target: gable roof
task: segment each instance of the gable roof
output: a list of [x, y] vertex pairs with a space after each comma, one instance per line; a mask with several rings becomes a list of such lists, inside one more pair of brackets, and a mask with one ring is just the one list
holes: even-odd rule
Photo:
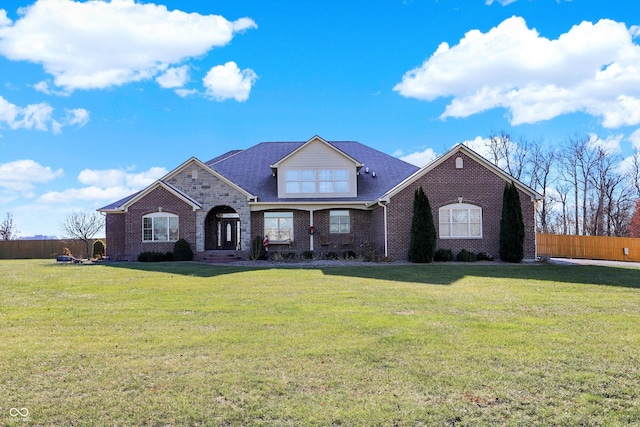
[[441, 164], [455, 155], [461, 152], [473, 159], [507, 182], [513, 182], [521, 190], [530, 196], [533, 201], [540, 200], [544, 197], [533, 189], [515, 178], [470, 148], [463, 144], [459, 143], [454, 146], [448, 151], [421, 168], [394, 187], [381, 197], [381, 200], [387, 200], [392, 197]]
[[191, 206], [194, 211], [202, 208], [201, 204], [173, 186], [160, 180], [158, 180], [143, 190], [133, 194], [121, 200], [99, 209], [98, 211], [106, 213], [117, 213], [126, 212], [129, 207], [144, 197], [152, 191], [158, 188], [163, 188], [171, 193], [175, 196]]
[[309, 145], [316, 142], [323, 144], [355, 164], [358, 169], [363, 166], [359, 161], [353, 158], [338, 148], [317, 135], [302, 144], [270, 166], [273, 169], [277, 169], [281, 163], [285, 161], [295, 155]]
[[[376, 200], [407, 177], [419, 169], [415, 166], [355, 141], [322, 141], [362, 167], [357, 177], [358, 192], [356, 197], [340, 198], [283, 199], [278, 198], [277, 179], [271, 168], [290, 156], [311, 141], [316, 141], [315, 137], [305, 142], [263, 142], [222, 159], [218, 157], [206, 162], [207, 166], [236, 183], [250, 193], [257, 196], [259, 202], [284, 202], [297, 203], [319, 201], [351, 201], [355, 202]], [[369, 168], [369, 173], [364, 173], [365, 168]]]

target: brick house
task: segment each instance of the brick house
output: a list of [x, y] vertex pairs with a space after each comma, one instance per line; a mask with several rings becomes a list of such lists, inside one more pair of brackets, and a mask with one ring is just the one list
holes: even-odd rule
[[457, 252], [462, 249], [498, 255], [503, 190], [506, 182], [515, 182], [520, 194], [526, 231], [525, 259], [535, 258], [535, 204], [542, 196], [513, 178], [464, 145], [458, 145], [421, 169], [359, 143], [351, 141], [328, 142], [317, 136], [305, 142], [264, 142], [244, 150], [233, 150], [206, 162], [191, 158], [145, 189], [100, 209], [106, 216], [107, 254], [114, 260], [135, 260], [141, 252], [170, 252], [177, 239], [184, 238], [189, 242], [198, 258], [217, 251], [246, 254], [254, 236], [269, 237], [269, 250], [330, 252], [373, 250], [394, 260], [407, 260], [414, 191], [421, 185], [429, 198], [438, 234], [437, 247]]

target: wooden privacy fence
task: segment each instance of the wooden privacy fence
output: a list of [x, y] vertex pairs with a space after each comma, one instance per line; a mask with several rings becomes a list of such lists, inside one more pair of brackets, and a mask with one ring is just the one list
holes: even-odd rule
[[640, 262], [640, 238], [593, 236], [560, 235], [550, 234], [537, 234], [536, 238], [537, 256], [543, 256], [584, 259], [594, 259], [620, 261], [629, 261]]
[[[81, 240], [71, 240], [0, 240], [0, 259], [35, 259], [52, 258], [58, 255], [62, 255], [64, 248], [69, 248], [72, 254], [79, 258], [88, 258], [86, 252], [85, 243]], [[103, 239], [91, 239], [89, 243], [89, 250], [91, 253], [93, 243], [97, 240], [105, 240]]]

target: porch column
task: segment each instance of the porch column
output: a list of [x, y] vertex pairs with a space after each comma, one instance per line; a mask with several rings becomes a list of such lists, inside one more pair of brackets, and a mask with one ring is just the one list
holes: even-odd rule
[[[310, 251], [314, 251], [314, 235], [312, 234], [310, 234]], [[313, 220], [313, 209], [312, 209], [309, 211], [310, 215], [309, 225], [312, 226], [314, 225]]]

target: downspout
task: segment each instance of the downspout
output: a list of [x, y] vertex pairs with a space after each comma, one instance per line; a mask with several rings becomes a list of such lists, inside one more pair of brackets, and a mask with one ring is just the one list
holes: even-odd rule
[[[310, 234], [310, 251], [314, 251], [314, 234]], [[313, 209], [310, 209], [310, 226], [312, 226], [314, 225], [313, 214]]]
[[384, 254], [385, 258], [388, 257], [388, 247], [387, 214], [387, 204], [379, 200], [377, 204], [383, 208], [383, 220], [384, 226], [383, 224], [384, 234]]

